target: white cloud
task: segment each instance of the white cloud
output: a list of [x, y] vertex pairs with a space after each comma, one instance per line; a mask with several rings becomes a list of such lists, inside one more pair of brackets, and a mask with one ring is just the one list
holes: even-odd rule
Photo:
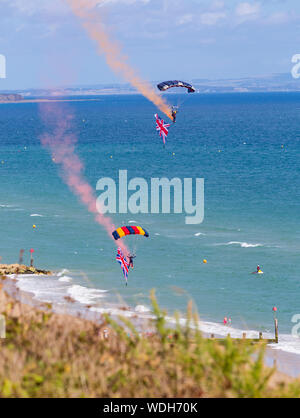
[[71, 14], [69, 8], [63, 0], [0, 0], [1, 20], [0, 31], [4, 31], [7, 32], [7, 27], [11, 31], [9, 36], [18, 35], [19, 39], [22, 36], [30, 36], [43, 38], [55, 35], [60, 28], [65, 28], [69, 22], [68, 18]]
[[58, 15], [66, 12], [67, 8], [64, 1], [60, 0], [43, 1], [39, 0], [0, 0], [0, 3], [2, 3], [2, 7], [6, 5], [10, 7], [15, 13], [19, 13], [28, 17], [33, 16], [38, 13], [46, 13], [52, 15]]
[[223, 9], [224, 7], [224, 1], [222, 0], [217, 0], [213, 1], [213, 2], [211, 6], [211, 9], [214, 10]]
[[239, 4], [238, 5], [236, 8], [236, 14], [241, 17], [247, 17], [251, 15], [257, 15], [260, 11], [260, 3], [257, 2], [253, 3], [244, 2]]
[[216, 41], [216, 39], [212, 38], [205, 38], [207, 39], [203, 38], [205, 39], [198, 39], [197, 42], [202, 45], [211, 45], [215, 43]]
[[200, 20], [201, 24], [206, 25], [214, 25], [218, 23], [218, 22], [226, 17], [226, 13], [224, 12], [205, 12], [207, 13], [202, 13], [200, 16]]
[[288, 13], [284, 12], [276, 12], [271, 15], [265, 20], [265, 23], [272, 24], [282, 24], [286, 23], [290, 21], [291, 17]]
[[186, 14], [181, 16], [177, 19], [177, 20], [176, 24], [179, 25], [183, 25], [187, 23], [190, 23], [193, 19], [193, 15], [191, 14]]
[[99, 0], [97, 3], [97, 7], [101, 7], [108, 4], [114, 4], [121, 3], [130, 5], [133, 4], [138, 3], [142, 3], [146, 4], [150, 2], [152, 0]]

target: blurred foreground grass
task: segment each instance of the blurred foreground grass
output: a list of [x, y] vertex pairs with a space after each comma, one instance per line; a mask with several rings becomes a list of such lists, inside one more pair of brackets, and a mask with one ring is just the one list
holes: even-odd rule
[[[21, 303], [10, 297], [0, 288], [0, 313], [4, 314], [6, 319], [6, 338], [0, 341], [1, 352], [0, 361], [0, 397], [160, 397], [298, 397], [300, 393], [300, 382], [295, 380], [289, 383], [274, 381], [275, 370], [264, 366], [265, 345], [252, 345], [246, 341], [239, 341], [228, 338], [222, 341], [205, 339], [195, 325], [199, 320], [189, 305], [187, 311], [187, 325], [180, 326], [178, 320], [175, 329], [168, 328], [164, 314], [159, 307], [153, 292], [151, 296], [154, 316], [154, 333], [150, 336], [142, 336], [126, 318], [116, 323], [106, 316], [100, 325], [84, 319], [52, 313], [51, 306], [42, 311]], [[105, 328], [110, 330], [108, 338], [103, 338]]]

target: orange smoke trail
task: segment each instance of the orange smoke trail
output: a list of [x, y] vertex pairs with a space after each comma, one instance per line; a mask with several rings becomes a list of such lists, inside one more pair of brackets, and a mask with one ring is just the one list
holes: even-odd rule
[[74, 14], [82, 20], [82, 23], [91, 38], [96, 41], [99, 47], [99, 53], [104, 52], [107, 63], [115, 72], [120, 74], [144, 96], [152, 102], [164, 113], [172, 120], [172, 118], [169, 105], [164, 101], [162, 97], [158, 95], [150, 84], [144, 81], [126, 61], [126, 57], [122, 55], [120, 48], [116, 43], [112, 42], [99, 21], [99, 15], [95, 14], [95, 6], [102, 2], [98, 0], [66, 0], [69, 4]]
[[[61, 104], [58, 106], [53, 103], [51, 104], [40, 104], [40, 112], [44, 122], [52, 133], [46, 133], [40, 137], [41, 143], [46, 147], [50, 149], [52, 156], [52, 160], [62, 168], [61, 174], [64, 180], [74, 194], [78, 196], [81, 201], [87, 208], [89, 212], [93, 213], [97, 223], [103, 226], [112, 240], [112, 232], [116, 229], [111, 219], [98, 212], [96, 204], [96, 198], [92, 188], [85, 179], [83, 175], [83, 165], [75, 151], [76, 136], [70, 132], [71, 124], [73, 117], [71, 113], [66, 111], [66, 105], [63, 110]], [[119, 241], [115, 242], [122, 250], [125, 255], [129, 254], [129, 251], [123, 242]]]

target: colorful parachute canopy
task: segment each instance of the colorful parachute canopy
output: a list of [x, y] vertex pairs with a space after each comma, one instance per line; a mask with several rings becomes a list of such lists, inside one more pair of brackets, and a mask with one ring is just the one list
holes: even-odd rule
[[181, 87], [186, 88], [188, 89], [188, 93], [193, 93], [196, 91], [194, 87], [190, 84], [183, 81], [175, 80], [171, 81], [166, 81], [162, 82], [159, 84], [157, 86], [159, 90], [164, 91], [170, 88], [175, 87]]
[[115, 240], [117, 240], [127, 235], [144, 235], [145, 237], [149, 237], [149, 235], [147, 231], [141, 227], [139, 226], [122, 226], [115, 230], [112, 234]]

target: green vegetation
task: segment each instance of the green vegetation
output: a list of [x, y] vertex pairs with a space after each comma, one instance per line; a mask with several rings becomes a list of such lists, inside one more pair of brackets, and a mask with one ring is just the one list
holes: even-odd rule
[[[0, 289], [0, 312], [5, 315], [7, 324], [6, 339], [1, 340], [0, 373], [0, 397], [178, 397], [297, 397], [300, 393], [300, 384], [296, 381], [291, 384], [277, 383], [272, 382], [272, 375], [275, 371], [265, 367], [263, 360], [265, 347], [259, 344], [252, 345], [245, 341], [237, 341], [229, 338], [223, 341], [204, 339], [199, 330], [190, 327], [198, 321], [190, 305], [187, 312], [188, 322], [184, 328], [178, 324], [175, 329], [169, 329], [166, 323], [164, 314], [160, 309], [153, 294], [151, 295], [153, 310], [156, 318], [154, 322], [155, 331], [152, 336], [142, 336], [135, 329], [131, 322], [124, 318], [118, 323], [107, 317], [101, 325], [83, 319], [52, 313], [50, 305], [41, 310], [27, 306], [11, 298]], [[104, 328], [110, 329], [109, 338], [102, 337]]]

